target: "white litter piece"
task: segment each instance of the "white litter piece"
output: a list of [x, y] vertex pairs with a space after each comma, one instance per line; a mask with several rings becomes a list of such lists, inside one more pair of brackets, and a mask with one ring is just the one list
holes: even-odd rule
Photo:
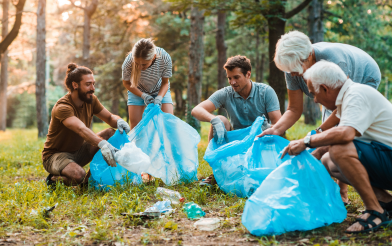
[[220, 226], [220, 219], [218, 218], [202, 218], [194, 223], [194, 227], [195, 227], [200, 230], [207, 231], [212, 231], [216, 229]]
[[129, 171], [133, 173], [136, 173], [140, 175], [141, 173], [148, 169], [151, 164], [151, 162], [150, 157], [146, 154], [139, 148], [136, 146], [134, 142], [130, 142], [132, 143], [126, 143], [122, 149], [116, 153], [115, 157], [118, 164], [120, 165]]

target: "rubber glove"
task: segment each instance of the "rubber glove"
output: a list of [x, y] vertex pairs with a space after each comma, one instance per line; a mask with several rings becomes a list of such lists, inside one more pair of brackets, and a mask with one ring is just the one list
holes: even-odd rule
[[224, 125], [224, 124], [219, 117], [215, 117], [209, 122], [212, 124], [213, 130], [213, 135], [214, 139], [218, 144], [222, 144], [224, 139], [228, 144], [228, 142], [227, 131]]
[[142, 93], [141, 97], [144, 101], [145, 104], [148, 105], [151, 103], [154, 103], [154, 98], [150, 95], [146, 93]]
[[264, 121], [262, 125], [262, 127], [261, 127], [263, 132], [267, 129], [271, 128], [271, 124], [269, 124], [269, 123], [266, 117], [265, 117]]
[[116, 164], [115, 155], [118, 150], [105, 140], [103, 140], [98, 143], [98, 147], [100, 148], [104, 159], [107, 163], [108, 165], [112, 167], [116, 167], [117, 166]]
[[155, 96], [154, 103], [156, 105], [157, 105], [161, 106], [163, 97], [161, 96], [157, 96], [156, 98]]
[[117, 122], [117, 128], [120, 132], [122, 134], [124, 130], [127, 134], [128, 134], [130, 130], [130, 127], [127, 122], [126, 122], [122, 119], [118, 119]]

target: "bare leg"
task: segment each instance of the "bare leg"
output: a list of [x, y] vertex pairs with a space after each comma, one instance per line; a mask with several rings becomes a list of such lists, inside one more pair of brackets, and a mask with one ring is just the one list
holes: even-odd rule
[[132, 130], [140, 121], [141, 121], [144, 110], [146, 106], [143, 106], [129, 105], [128, 108], [130, 122], [130, 126]]
[[[369, 177], [367, 172], [365, 168], [361, 163], [358, 158], [357, 151], [352, 141], [347, 144], [337, 145], [331, 146], [329, 150], [329, 156], [330, 160], [336, 165], [341, 175], [334, 176], [344, 182], [352, 185], [357, 191], [361, 197], [364, 203], [367, 210], [374, 210], [380, 213], [384, 213], [384, 209], [380, 205], [370, 183]], [[347, 231], [359, 231], [364, 229], [362, 225], [357, 222], [348, 228]], [[370, 215], [366, 213], [359, 217], [366, 220]], [[381, 223], [381, 220], [377, 218], [372, 221], [376, 224]], [[330, 170], [333, 177], [334, 172]]]
[[161, 108], [163, 112], [172, 114], [174, 113], [173, 109], [173, 105], [170, 103], [165, 103], [161, 105]]
[[[229, 120], [224, 116], [220, 115], [216, 116], [219, 117], [224, 124], [227, 131], [230, 131], [231, 130], [231, 126]], [[210, 141], [213, 137], [213, 129], [211, 124], [210, 129], [208, 136], [208, 141]]]

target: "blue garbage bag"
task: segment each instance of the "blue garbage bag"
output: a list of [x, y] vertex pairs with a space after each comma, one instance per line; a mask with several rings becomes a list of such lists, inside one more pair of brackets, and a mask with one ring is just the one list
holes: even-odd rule
[[234, 194], [240, 197], [249, 197], [259, 187], [262, 182], [280, 163], [278, 156], [279, 152], [288, 144], [277, 141], [278, 136], [265, 136], [261, 138], [255, 138], [262, 132], [261, 127], [265, 118], [259, 116], [250, 127], [233, 131], [229, 131], [227, 135], [230, 142], [219, 145], [212, 139], [209, 144], [205, 153], [204, 158], [212, 168], [217, 183], [224, 192]]
[[[136, 127], [129, 132], [128, 136], [120, 134], [121, 140], [116, 134], [108, 140], [117, 144], [112, 146], [120, 149], [126, 142], [132, 142], [146, 154], [151, 158], [151, 165], [142, 171], [160, 179], [167, 185], [173, 185], [182, 182], [192, 182], [197, 180], [198, 156], [197, 146], [200, 141], [200, 136], [197, 131], [185, 122], [172, 114], [164, 113], [158, 105], [150, 104], [145, 109], [142, 119]], [[99, 183], [99, 185], [113, 185], [115, 181], [125, 182], [119, 180], [126, 180], [130, 178], [136, 183], [141, 183], [140, 176], [131, 173], [119, 165], [115, 168], [109, 167], [103, 159], [101, 152], [99, 151], [90, 164], [93, 180]]]
[[[101, 151], [99, 150], [95, 155], [93, 159], [90, 164], [90, 168], [91, 174], [89, 182], [91, 184], [98, 189], [107, 189], [111, 186], [115, 185], [116, 183], [121, 184], [127, 183], [138, 184], [142, 183], [141, 176], [130, 172], [121, 166], [117, 164], [117, 167], [110, 167], [103, 158]], [[117, 130], [113, 136], [107, 141], [115, 147], [115, 148], [120, 149], [125, 145], [123, 144], [130, 142], [127, 135], [123, 131], [123, 135]]]
[[158, 105], [150, 104], [146, 108], [141, 121], [128, 135], [131, 142], [135, 142], [136, 146], [149, 156], [152, 164], [145, 172], [153, 176], [161, 179], [167, 185], [173, 185], [182, 182], [188, 183], [197, 180], [198, 156], [197, 146], [200, 141], [200, 136], [196, 130], [188, 124], [172, 114], [164, 113]]
[[[335, 223], [341, 223], [346, 217], [347, 213], [340, 195], [340, 190], [338, 186], [332, 179], [324, 166], [307, 151], [303, 151], [302, 153], [296, 156], [292, 156], [286, 155], [283, 160], [284, 162], [268, 175], [252, 196], [247, 200], [242, 217], [242, 224], [254, 235], [259, 236], [272, 234], [277, 235], [291, 231], [301, 231], [310, 230]], [[289, 141], [281, 138], [276, 141], [285, 142], [288, 146]]]

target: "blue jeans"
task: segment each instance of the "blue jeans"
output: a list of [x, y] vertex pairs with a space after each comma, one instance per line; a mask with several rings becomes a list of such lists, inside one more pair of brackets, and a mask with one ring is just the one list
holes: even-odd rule
[[357, 140], [354, 140], [353, 142], [357, 150], [358, 156], [360, 161], [365, 168], [367, 170], [371, 185], [378, 188], [388, 190], [392, 190], [392, 148], [384, 144], [377, 142], [373, 141], [369, 143]]
[[[130, 106], [128, 105], [142, 106], [146, 106], [143, 99], [140, 97], [135, 95], [129, 91], [128, 92], [128, 96], [127, 105]], [[169, 103], [173, 104], [171, 96], [170, 89], [169, 89], [165, 95], [162, 100], [162, 104]], [[158, 95], [152, 95], [154, 98]]]

